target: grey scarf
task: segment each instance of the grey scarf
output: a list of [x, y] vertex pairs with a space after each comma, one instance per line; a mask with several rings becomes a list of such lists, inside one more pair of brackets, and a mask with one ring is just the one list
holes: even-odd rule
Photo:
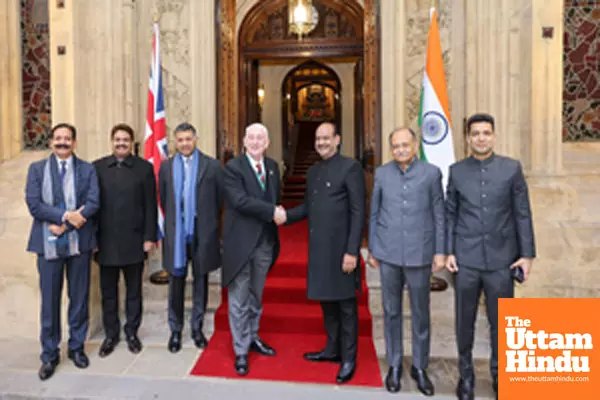
[[[75, 175], [74, 172], [75, 162], [73, 159], [72, 165], [67, 169], [64, 180], [63, 187], [64, 205], [65, 211], [71, 211], [76, 210]], [[42, 186], [42, 201], [47, 205], [55, 207], [53, 191], [53, 175], [51, 171], [52, 155], [45, 164]], [[57, 240], [61, 239], [50, 232], [49, 227], [52, 224], [44, 220], [43, 226], [44, 238], [44, 256], [46, 260], [58, 259], [60, 257], [57, 251]], [[70, 231], [66, 231], [62, 235], [67, 235], [68, 243], [68, 254], [65, 256], [72, 256], [79, 255], [78, 233], [76, 229]]]

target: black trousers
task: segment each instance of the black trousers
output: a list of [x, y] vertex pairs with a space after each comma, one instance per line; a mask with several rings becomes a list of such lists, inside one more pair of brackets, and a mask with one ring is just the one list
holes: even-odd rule
[[[192, 313], [190, 322], [192, 335], [202, 330], [204, 317], [207, 305], [208, 295], [208, 275], [200, 273], [200, 266], [189, 257], [193, 253], [193, 249], [188, 244], [186, 251], [188, 262], [192, 264], [193, 285], [192, 302]], [[170, 275], [169, 280], [168, 315], [169, 327], [172, 332], [182, 332], [184, 324], [184, 310], [185, 286], [186, 276], [181, 277]]]
[[107, 338], [119, 338], [120, 334], [119, 303], [119, 299], [118, 292], [120, 275], [122, 271], [126, 285], [126, 300], [125, 304], [126, 322], [124, 329], [126, 337], [136, 335], [142, 319], [142, 277], [144, 265], [141, 261], [140, 263], [122, 266], [101, 266], [100, 273], [100, 278], [102, 298], [103, 322], [105, 333]]
[[358, 329], [358, 320], [357, 303], [356, 298], [352, 298], [339, 301], [321, 301], [325, 328], [327, 335], [327, 343], [325, 349], [325, 353], [329, 355], [340, 355], [343, 362], [355, 362], [357, 355]]
[[456, 333], [459, 357], [459, 369], [460, 377], [464, 380], [474, 380], [474, 373], [472, 352], [477, 314], [480, 296], [483, 291], [484, 295], [488, 321], [490, 328], [491, 344], [490, 373], [493, 378], [498, 376], [498, 298], [514, 298], [514, 284], [508, 267], [492, 270], [483, 270], [460, 265], [456, 275], [455, 288], [455, 299], [456, 309], [455, 313], [456, 323]]

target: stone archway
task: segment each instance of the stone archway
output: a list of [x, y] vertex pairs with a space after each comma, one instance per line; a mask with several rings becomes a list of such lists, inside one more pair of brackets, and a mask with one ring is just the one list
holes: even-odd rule
[[[239, 135], [240, 126], [246, 122], [245, 109], [247, 101], [245, 84], [247, 77], [252, 77], [251, 64], [246, 61], [268, 54], [277, 54], [281, 57], [301, 57], [330, 56], [351, 50], [363, 56], [364, 108], [363, 116], [364, 122], [362, 133], [364, 150], [360, 157], [369, 171], [381, 161], [380, 143], [379, 80], [379, 37], [378, 33], [379, 15], [378, 1], [372, 0], [357, 1], [327, 0], [318, 0], [314, 3], [332, 10], [331, 14], [343, 15], [361, 34], [353, 40], [342, 39], [323, 36], [313, 40], [309, 37], [300, 42], [293, 38], [272, 38], [268, 35], [257, 41], [253, 40], [260, 31], [261, 23], [277, 17], [277, 11], [287, 6], [285, 0], [275, 0], [268, 2], [245, 0], [216, 0], [217, 56], [217, 154], [223, 161], [240, 152]], [[252, 36], [251, 46], [246, 46]], [[245, 14], [237, 14], [238, 9]], [[281, 31], [287, 34], [287, 28]]]

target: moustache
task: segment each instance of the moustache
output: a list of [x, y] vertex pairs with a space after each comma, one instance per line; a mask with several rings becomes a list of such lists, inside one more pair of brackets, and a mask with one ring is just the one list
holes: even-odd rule
[[70, 149], [71, 147], [70, 145], [64, 144], [56, 144], [54, 147], [58, 149]]
[[126, 145], [116, 145], [115, 148], [120, 149], [126, 149], [129, 147]]

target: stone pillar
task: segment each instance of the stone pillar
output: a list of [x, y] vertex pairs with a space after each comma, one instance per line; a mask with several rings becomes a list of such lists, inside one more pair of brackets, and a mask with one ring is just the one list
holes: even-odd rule
[[[215, 38], [215, 1], [190, 1], [190, 37], [191, 59], [191, 123], [199, 129], [198, 145], [202, 152], [216, 157], [217, 146], [216, 139], [217, 132], [216, 115], [216, 61]], [[200, 16], [202, 23], [197, 23]]]
[[465, 82], [466, 92], [465, 117], [477, 112], [486, 112], [495, 116], [496, 124], [498, 153], [520, 159], [527, 154], [521, 147], [527, 140], [523, 136], [522, 126], [529, 117], [523, 113], [523, 103], [527, 101], [523, 99], [521, 89], [527, 87], [528, 77], [523, 73], [527, 63], [527, 55], [522, 52], [530, 50], [523, 40], [523, 35], [528, 30], [521, 27], [523, 13], [528, 9], [520, 0], [506, 0], [498, 3], [493, 0], [475, 0], [466, 2], [466, 16], [464, 24], [466, 30], [465, 53]]
[[[63, 121], [73, 123], [79, 131], [77, 154], [86, 160], [91, 161], [110, 152], [109, 131], [114, 124], [122, 122], [135, 126], [133, 118], [133, 90], [131, 86], [132, 56], [132, 0], [123, 1], [111, 0], [101, 5], [87, 2], [67, 2], [65, 8], [57, 9], [55, 2], [50, 2], [51, 29], [52, 101], [52, 114], [54, 124]], [[59, 54], [58, 47], [64, 46], [64, 55]]]
[[387, 136], [394, 128], [405, 124], [405, 69], [404, 64], [406, 28], [405, 23], [405, 0], [380, 2], [381, 62], [381, 139], [381, 160], [382, 164], [392, 159]]
[[22, 149], [23, 120], [22, 101], [22, 86], [21, 71], [22, 67], [20, 17], [20, 7], [18, 1], [4, 1], [0, 6], [0, 122], [0, 161], [7, 160], [20, 153]]
[[[531, 171], [537, 174], [560, 175], [563, 171], [562, 124], [563, 63], [563, 22], [564, 2], [558, 0], [550, 2], [542, 0], [531, 0], [531, 95]], [[547, 28], [553, 30], [552, 37], [544, 38], [542, 31]]]

